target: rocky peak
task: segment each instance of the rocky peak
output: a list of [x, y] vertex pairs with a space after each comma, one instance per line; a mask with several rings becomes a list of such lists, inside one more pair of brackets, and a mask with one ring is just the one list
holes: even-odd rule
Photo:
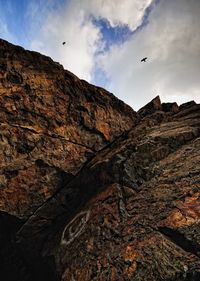
[[162, 110], [162, 106], [161, 103], [160, 98], [161, 97], [157, 96], [155, 98], [146, 105], [139, 110], [138, 113], [141, 117], [144, 117], [153, 113], [154, 112], [159, 111], [157, 110]]

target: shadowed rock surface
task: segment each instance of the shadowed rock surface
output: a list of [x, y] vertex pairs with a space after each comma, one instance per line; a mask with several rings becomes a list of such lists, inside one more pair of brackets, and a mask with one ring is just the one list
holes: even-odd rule
[[[193, 101], [179, 106], [175, 103], [161, 103], [158, 96], [136, 113], [112, 95], [104, 90], [91, 85], [79, 79], [48, 58], [1, 41], [0, 49], [1, 77], [0, 91], [1, 121], [1, 141], [2, 161], [0, 181], [1, 232], [1, 244], [5, 252], [0, 257], [4, 265], [1, 270], [8, 280], [16, 280], [109, 281], [160, 281], [200, 281], [200, 106]], [[10, 267], [18, 278], [10, 276]]]

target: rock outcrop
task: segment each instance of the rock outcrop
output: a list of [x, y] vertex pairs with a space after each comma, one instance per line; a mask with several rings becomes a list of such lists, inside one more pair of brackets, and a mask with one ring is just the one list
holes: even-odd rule
[[[129, 107], [104, 90], [79, 79], [48, 58], [1, 41], [0, 49], [1, 81], [0, 87], [2, 163], [0, 181], [0, 207], [3, 212], [0, 216], [1, 230], [0, 242], [5, 252], [0, 257], [4, 266], [4, 280], [18, 280], [109, 281], [149, 281], [196, 281], [200, 279], [200, 106], [193, 101], [179, 106], [175, 103], [161, 103], [159, 96], [136, 113]], [[9, 272], [10, 267], [15, 274]], [[10, 261], [9, 254], [13, 257]]]
[[14, 46], [4, 41], [0, 40], [0, 101], [1, 111], [0, 115], [1, 137], [1, 163], [0, 178], [1, 182], [0, 197], [0, 208], [5, 211], [24, 219], [28, 218], [32, 213], [54, 194], [80, 170], [85, 162], [89, 159], [99, 150], [111, 142], [123, 132], [131, 128], [136, 120], [136, 113], [128, 106], [103, 89], [91, 85], [84, 81], [80, 80], [73, 74], [64, 70], [62, 66], [54, 62], [48, 57], [43, 56], [35, 52], [29, 52], [20, 47]]

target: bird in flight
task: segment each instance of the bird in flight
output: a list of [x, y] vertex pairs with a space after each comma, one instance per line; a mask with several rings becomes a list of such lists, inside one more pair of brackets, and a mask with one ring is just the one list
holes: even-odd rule
[[66, 44], [65, 40], [63, 43], [62, 41], [62, 45], [65, 45]]
[[145, 58], [141, 59], [141, 62], [146, 62], [147, 58], [148, 57], [143, 57]]

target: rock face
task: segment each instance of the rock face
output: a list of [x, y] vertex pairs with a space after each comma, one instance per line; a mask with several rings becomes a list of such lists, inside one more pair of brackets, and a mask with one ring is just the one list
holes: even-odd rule
[[194, 101], [179, 106], [175, 103], [161, 103], [158, 96], [136, 113], [108, 92], [79, 79], [48, 58], [36, 53], [23, 50], [4, 41], [0, 41], [0, 69], [1, 141], [2, 161], [0, 181], [0, 207], [2, 211], [0, 215], [1, 232], [0, 240], [3, 250], [0, 256], [4, 280], [16, 280], [109, 281], [160, 281], [194, 281], [200, 280], [200, 108]]
[[43, 56], [35, 52], [29, 52], [20, 47], [14, 46], [4, 41], [0, 40], [0, 104], [1, 108], [0, 117], [1, 146], [0, 195], [0, 208], [25, 220], [39, 207], [54, 194], [80, 170], [85, 162], [106, 145], [113, 141], [116, 137], [133, 126], [137, 114], [128, 106], [103, 89], [91, 85], [84, 81], [80, 80], [73, 74], [64, 70], [62, 66], [54, 62], [48, 57]]

